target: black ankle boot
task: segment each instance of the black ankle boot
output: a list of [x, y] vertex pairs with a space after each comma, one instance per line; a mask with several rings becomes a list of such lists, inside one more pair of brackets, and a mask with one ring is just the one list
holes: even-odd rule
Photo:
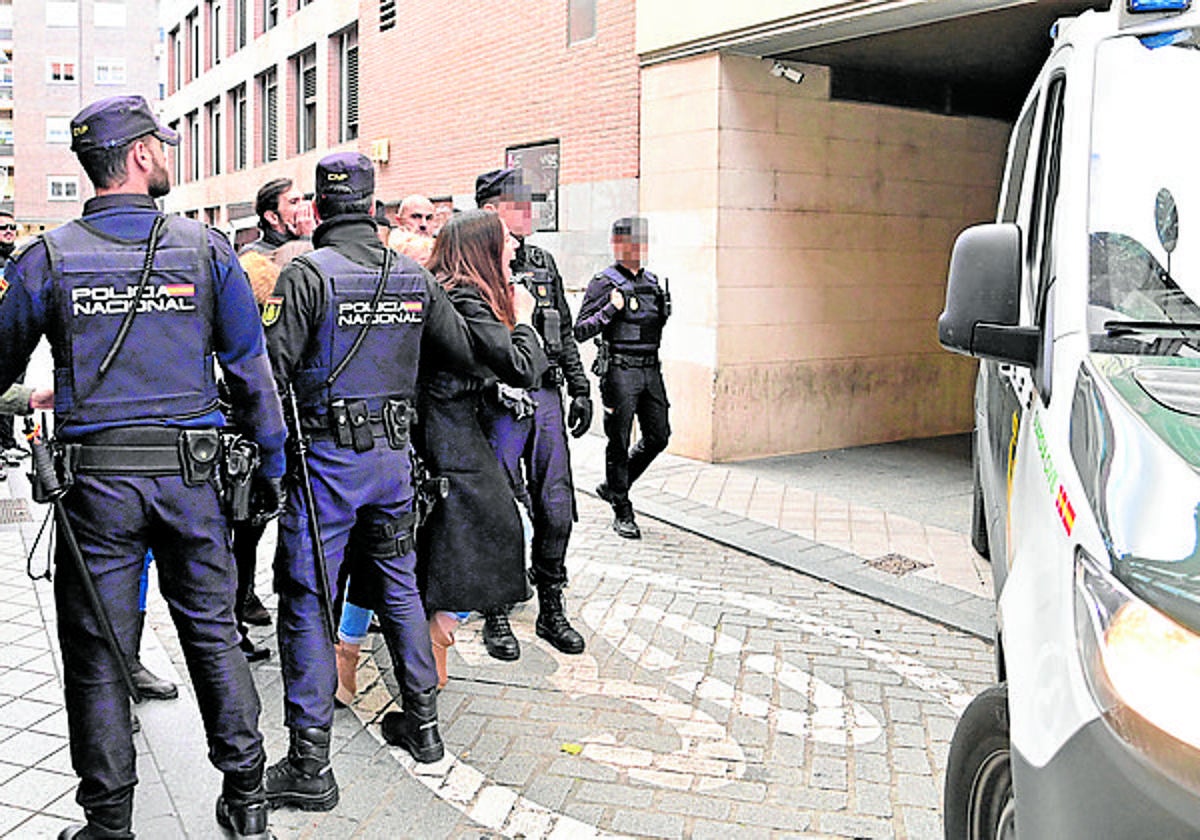
[[539, 612], [535, 626], [536, 634], [547, 641], [559, 651], [568, 654], [578, 654], [584, 652], [585, 644], [583, 637], [570, 625], [565, 614], [562, 596], [563, 585], [559, 583], [538, 583], [537, 588], [539, 604]]
[[313, 727], [290, 730], [290, 745], [287, 757], [266, 769], [264, 779], [266, 798], [271, 808], [290, 806], [307, 811], [328, 811], [337, 804], [339, 797], [338, 787], [330, 761], [330, 730]]
[[132, 840], [135, 836], [132, 830], [133, 797], [131, 793], [127, 799], [119, 804], [84, 810], [87, 821], [87, 825], [72, 825], [62, 830], [58, 836], [59, 840]]
[[520, 658], [520, 644], [511, 629], [505, 608], [495, 608], [484, 612], [483, 636], [486, 649], [491, 657], [504, 661], [514, 661]]
[[263, 782], [265, 759], [252, 770], [227, 773], [224, 778], [222, 793], [216, 801], [216, 822], [239, 840], [270, 840], [271, 836], [268, 826], [268, 806]]
[[408, 750], [415, 760], [421, 763], [435, 763], [444, 757], [444, 747], [438, 728], [436, 701], [437, 689], [430, 689], [421, 693], [403, 692], [403, 712], [390, 712], [385, 715], [381, 723], [383, 738], [390, 744], [403, 747]]
[[144, 699], [163, 700], [175, 699], [178, 695], [178, 688], [174, 683], [158, 677], [146, 669], [140, 660], [140, 648], [145, 622], [145, 613], [141, 612], [137, 623], [134, 640], [133, 660], [131, 664], [131, 674], [133, 682]]

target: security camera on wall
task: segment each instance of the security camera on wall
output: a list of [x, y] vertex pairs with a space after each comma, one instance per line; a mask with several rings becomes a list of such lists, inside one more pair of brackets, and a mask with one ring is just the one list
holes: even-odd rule
[[776, 60], [772, 65], [769, 72], [775, 77], [784, 79], [795, 84], [800, 84], [804, 78], [804, 72]]

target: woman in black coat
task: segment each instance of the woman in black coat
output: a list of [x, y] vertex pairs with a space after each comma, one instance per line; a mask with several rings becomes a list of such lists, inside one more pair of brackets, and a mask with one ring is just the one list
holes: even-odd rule
[[471, 336], [477, 368], [469, 372], [439, 368], [437, 359], [423, 358], [419, 408], [420, 418], [419, 448], [430, 475], [449, 479], [449, 495], [436, 503], [418, 535], [418, 551], [421, 558], [425, 604], [428, 611], [486, 611], [528, 598], [524, 584], [524, 534], [511, 487], [481, 427], [478, 417], [486, 388], [493, 387], [496, 379], [515, 387], [534, 387], [549, 366], [531, 323], [534, 300], [523, 287], [510, 285], [509, 267], [515, 245], [497, 214], [484, 211], [469, 211], [452, 217], [439, 234], [427, 267], [440, 282], [467, 323]]

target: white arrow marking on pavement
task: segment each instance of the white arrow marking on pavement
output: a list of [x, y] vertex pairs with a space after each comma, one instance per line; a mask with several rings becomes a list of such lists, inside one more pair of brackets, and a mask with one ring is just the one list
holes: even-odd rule
[[[744, 768], [740, 746], [729, 740], [717, 741], [707, 723], [712, 719], [691, 706], [663, 695], [657, 689], [623, 680], [601, 679], [593, 657], [565, 657], [550, 649], [560, 669], [550, 679], [577, 694], [582, 685], [603, 696], [623, 697], [675, 720], [694, 737], [686, 742], [711, 754], [683, 756], [684, 764], [630, 765], [645, 752], [614, 747], [615, 738], [606, 732], [585, 744], [584, 755], [614, 766], [619, 759], [632, 778], [669, 786], [697, 768]], [[657, 586], [675, 592], [697, 594], [793, 624], [803, 633], [831, 641], [896, 673], [960, 714], [972, 697], [959, 682], [883, 644], [790, 607], [759, 596], [727, 591], [717, 584], [615, 564], [585, 560], [576, 573]], [[565, 840], [618, 837], [535, 803], [509, 788], [494, 782], [447, 750], [445, 758], [436, 764], [418, 765], [404, 749], [393, 748], [390, 753], [409, 772], [443, 800], [487, 828], [510, 838]], [[840, 744], [859, 735], [873, 741], [874, 718], [839, 699], [841, 693], [772, 655], [750, 655], [745, 665], [808, 698], [817, 711], [811, 716], [789, 718], [779, 709], [778, 726], [811, 731], [813, 738], [829, 738]], [[738, 701], [737, 711], [762, 718], [763, 703], [758, 698], [738, 697], [731, 686], [693, 671], [675, 675], [676, 680], [702, 699]], [[396, 708], [376, 671], [372, 657], [364, 657], [361, 684], [376, 684], [357, 699], [353, 707], [363, 724], [375, 723], [384, 711]], [[713, 630], [659, 611], [662, 623], [696, 641], [710, 640], [715, 651], [730, 652], [734, 649]], [[638, 636], [628, 643], [638, 662], [653, 671], [674, 667], [675, 660]], [[697, 778], [697, 789], [706, 790], [725, 782], [714, 774]], [[465, 659], [478, 661], [471, 645], [455, 645], [455, 650]], [[625, 622], [639, 613], [612, 603]], [[738, 750], [736, 755], [713, 754], [731, 743]], [[373, 736], [382, 743], [378, 726], [366, 726]], [[467, 641], [467, 633], [460, 635], [460, 643]]]

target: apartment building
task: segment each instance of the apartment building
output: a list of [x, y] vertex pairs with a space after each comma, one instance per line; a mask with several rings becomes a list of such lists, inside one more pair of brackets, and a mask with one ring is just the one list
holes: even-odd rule
[[70, 149], [69, 119], [85, 105], [102, 97], [137, 92], [152, 101], [158, 97], [157, 59], [160, 41], [155, 18], [156, 0], [9, 0], [0, 3], [0, 184], [4, 185], [3, 201], [10, 203], [24, 234], [51, 228], [80, 214], [83, 202], [90, 194], [86, 178]]

